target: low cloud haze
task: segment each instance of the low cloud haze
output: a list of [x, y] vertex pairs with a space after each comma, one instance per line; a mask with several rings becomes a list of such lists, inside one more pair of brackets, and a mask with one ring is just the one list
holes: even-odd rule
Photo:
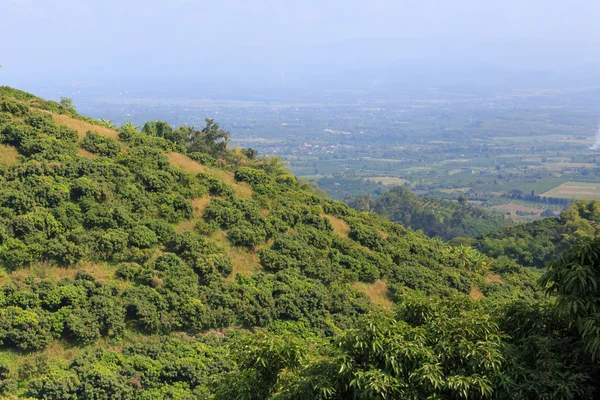
[[474, 0], [430, 0], [322, 1], [228, 0], [219, 2], [182, 0], [168, 1], [142, 0], [0, 0], [0, 35], [4, 38], [0, 47], [0, 84], [33, 86], [47, 84], [49, 80], [57, 84], [116, 84], [124, 81], [149, 82], [189, 82], [235, 87], [292, 87], [313, 84], [346, 85], [350, 83], [365, 87], [419, 80], [426, 82], [457, 83], [478, 79], [501, 83], [531, 79], [552, 82], [558, 77], [584, 84], [597, 77], [595, 64], [600, 64], [600, 31], [597, 27], [600, 3], [591, 1], [531, 0], [509, 0], [501, 2], [485, 2]]

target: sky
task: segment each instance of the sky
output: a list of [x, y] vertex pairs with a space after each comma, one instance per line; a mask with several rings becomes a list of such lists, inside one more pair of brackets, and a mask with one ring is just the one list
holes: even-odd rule
[[600, 32], [597, 21], [600, 11], [600, 1], [584, 0], [303, 0], [0, 0], [0, 66], [0, 82], [90, 79], [96, 81], [141, 77], [168, 79], [174, 77], [231, 80], [240, 83], [270, 78], [281, 83], [312, 74], [365, 69], [393, 64], [399, 60], [428, 60], [441, 65], [464, 62], [497, 65], [513, 68], [569, 68], [584, 64], [600, 63]]

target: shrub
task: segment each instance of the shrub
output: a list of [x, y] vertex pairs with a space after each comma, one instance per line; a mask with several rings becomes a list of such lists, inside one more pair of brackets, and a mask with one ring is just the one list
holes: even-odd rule
[[210, 155], [206, 153], [194, 152], [188, 153], [188, 155], [192, 160], [193, 160], [198, 162], [203, 165], [214, 167], [217, 163], [216, 159]]
[[100, 235], [97, 239], [96, 245], [99, 252], [102, 255], [106, 258], [109, 259], [116, 254], [122, 252], [126, 248], [128, 241], [128, 236], [126, 232], [121, 229], [109, 229], [105, 233]]
[[246, 222], [243, 222], [236, 225], [229, 230], [227, 235], [232, 244], [238, 246], [242, 246], [250, 248], [253, 248], [257, 245], [265, 242], [266, 238], [266, 234], [265, 230], [259, 227], [253, 226]]
[[48, 321], [44, 315], [39, 314], [34, 311], [11, 306], [0, 309], [0, 343], [17, 347], [22, 350], [39, 350], [43, 348], [50, 342], [51, 338], [50, 329]]
[[141, 272], [141, 266], [136, 263], [120, 263], [115, 272], [116, 276], [128, 281], [133, 281], [138, 278]]
[[257, 169], [249, 167], [241, 167], [236, 170], [235, 175], [235, 180], [246, 182], [253, 186], [269, 183], [270, 179], [268, 175], [262, 170]]
[[154, 246], [158, 242], [158, 238], [155, 232], [149, 228], [143, 225], [138, 225], [133, 228], [129, 233], [129, 244], [141, 248], [150, 248]]
[[222, 227], [225, 228], [231, 227], [243, 218], [243, 213], [239, 210], [233, 207], [230, 202], [216, 199], [212, 199], [204, 211], [204, 219], [208, 222], [214, 221]]
[[90, 152], [96, 154], [103, 156], [110, 157], [114, 157], [121, 151], [121, 147], [118, 143], [111, 139], [106, 137], [101, 136], [93, 131], [88, 131], [82, 142], [81, 147]]
[[52, 399], [61, 400], [76, 400], [79, 398], [77, 392], [81, 383], [76, 374], [71, 371], [53, 370], [51, 373], [34, 379], [29, 382], [27, 389], [27, 394], [32, 397], [38, 399], [43, 399], [48, 400]]
[[15, 116], [23, 116], [28, 113], [29, 107], [25, 104], [19, 101], [11, 99], [5, 99], [0, 101], [0, 110], [11, 114]]

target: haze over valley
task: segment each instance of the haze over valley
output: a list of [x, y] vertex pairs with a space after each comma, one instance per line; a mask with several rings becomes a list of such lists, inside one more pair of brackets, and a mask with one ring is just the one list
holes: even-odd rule
[[0, 323], [0, 399], [110, 400], [441, 399], [600, 399], [600, 40], [600, 3], [588, 0], [507, 0], [499, 3], [473, 0], [274, 1], [106, 0], [0, 0]]

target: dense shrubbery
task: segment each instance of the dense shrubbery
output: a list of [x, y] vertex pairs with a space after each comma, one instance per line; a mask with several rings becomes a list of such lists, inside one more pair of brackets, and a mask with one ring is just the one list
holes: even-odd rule
[[470, 205], [465, 202], [456, 203], [449, 200], [435, 199], [418, 197], [409, 190], [400, 186], [397, 186], [373, 199], [368, 195], [348, 200], [348, 204], [354, 208], [364, 211], [369, 210], [385, 216], [393, 221], [416, 230], [421, 230], [430, 237], [437, 237], [447, 240], [457, 237], [477, 237], [497, 230], [509, 224], [503, 217], [489, 213], [483, 209]]
[[533, 266], [540, 268], [545, 266], [548, 262], [554, 259], [563, 251], [575, 243], [579, 238], [597, 235], [600, 228], [600, 202], [594, 201], [589, 202], [583, 200], [572, 203], [569, 208], [561, 213], [560, 218], [549, 218], [517, 226], [504, 228], [496, 232], [477, 238], [474, 244], [479, 250], [493, 257], [506, 256], [515, 260], [522, 265]]
[[82, 142], [81, 147], [95, 154], [108, 157], [114, 157], [120, 152], [121, 148], [119, 144], [112, 139], [103, 137], [96, 133], [92, 132], [88, 132]]
[[[339, 202], [321, 198], [289, 174], [278, 158], [259, 158], [250, 150], [227, 150], [228, 134], [210, 119], [201, 131], [188, 127], [173, 128], [161, 121], [148, 123], [140, 133], [129, 123], [119, 129], [119, 142], [91, 132], [79, 143], [76, 131], [57, 125], [50, 115], [33, 109], [41, 109], [81, 119], [69, 102], [51, 103], [9, 88], [0, 88], [0, 142], [14, 146], [22, 156], [17, 164], [0, 169], [0, 261], [3, 271], [0, 295], [0, 394], [51, 399], [260, 398], [532, 398], [538, 393], [547, 397], [590, 397], [593, 393], [598, 364], [591, 361], [578, 332], [550, 312], [535, 284], [537, 271], [520, 266], [506, 253], [495, 261], [468, 247], [451, 247], [371, 213], [360, 213]], [[571, 217], [577, 227], [572, 236], [592, 235], [597, 208], [582, 203]], [[165, 152], [185, 151], [212, 173], [188, 173], [171, 165]], [[486, 298], [477, 303], [465, 296], [476, 289]], [[78, 146], [103, 157], [85, 158], [78, 155]], [[395, 311], [384, 311], [373, 303], [395, 303]], [[59, 354], [50, 360], [43, 350]], [[549, 361], [541, 369], [536, 359]], [[581, 329], [587, 342], [590, 334]]]

